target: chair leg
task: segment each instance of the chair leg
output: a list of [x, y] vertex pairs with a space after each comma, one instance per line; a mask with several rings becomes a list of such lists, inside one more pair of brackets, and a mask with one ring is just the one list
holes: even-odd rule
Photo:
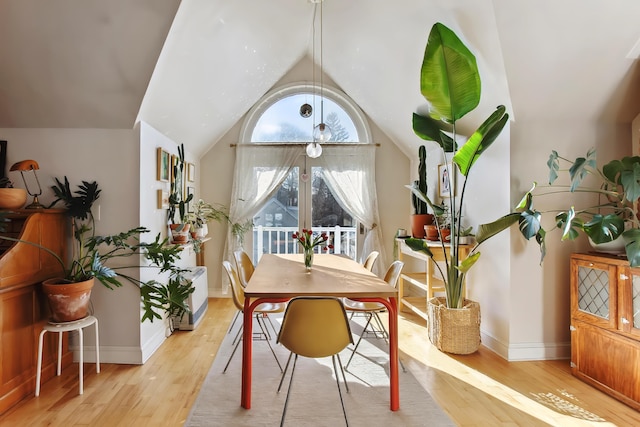
[[266, 341], [278, 365], [279, 369], [283, 372], [283, 369], [275, 352], [270, 342], [269, 336], [267, 332], [266, 331], [266, 325], [262, 325], [264, 324], [258, 320], [258, 323], [262, 331], [265, 335], [267, 337]]
[[367, 321], [359, 338], [347, 363], [345, 366], [345, 369], [348, 369], [348, 367], [352, 359], [355, 354], [360, 343], [363, 338], [364, 334], [366, 331], [372, 319], [372, 317], [371, 313], [367, 313], [368, 317]]
[[[236, 341], [232, 352], [227, 362], [223, 371], [223, 373], [226, 373], [226, 369], [227, 370], [230, 363], [241, 341], [241, 339], [237, 339], [237, 341]], [[239, 334], [241, 334], [243, 327], [241, 327], [238, 333]]]
[[227, 334], [230, 334], [234, 327], [235, 323], [240, 316], [241, 312], [238, 310], [235, 315], [232, 321], [232, 322], [229, 327]]
[[[339, 381], [339, 376], [336, 364], [336, 356], [337, 356], [339, 360], [339, 356], [335, 355], [332, 355], [332, 360], [334, 369], [336, 376], [336, 381], [338, 389], [341, 404], [345, 421], [347, 427], [348, 427], [348, 421], [345, 407], [341, 389]], [[345, 385], [346, 386], [348, 391], [348, 387], [346, 381], [345, 379], [345, 381]], [[343, 377], [344, 375], [344, 370], [343, 372]], [[341, 367], [341, 362], [340, 365]]]
[[338, 363], [339, 363], [340, 370], [342, 373], [343, 379], [347, 393], [350, 393], [349, 386], [348, 388], [348, 383], [346, 379], [345, 370], [343, 367], [339, 354], [337, 354]]
[[296, 354], [294, 358], [290, 380], [286, 398], [281, 419], [280, 427], [284, 427], [284, 422], [286, 415], [287, 408], [290, 395], [291, 388], [293, 380], [298, 355]]
[[294, 352], [290, 352], [290, 354], [287, 360], [284, 371], [282, 374], [277, 391], [279, 393], [281, 389], [284, 379], [290, 363], [293, 353]]
[[266, 318], [271, 326], [271, 327], [273, 331], [276, 336], [278, 335], [278, 332], [275, 327], [272, 321], [270, 316], [266, 315], [265, 316]]

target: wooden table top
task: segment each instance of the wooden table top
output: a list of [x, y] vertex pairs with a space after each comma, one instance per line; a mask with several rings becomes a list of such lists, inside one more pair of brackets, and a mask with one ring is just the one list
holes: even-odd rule
[[289, 298], [308, 295], [321, 296], [352, 297], [380, 297], [384, 298], [397, 297], [398, 290], [384, 281], [355, 261], [343, 256], [328, 254], [315, 254], [311, 273], [307, 273], [305, 269], [302, 254], [264, 254], [257, 266], [245, 290], [245, 296], [253, 298]]

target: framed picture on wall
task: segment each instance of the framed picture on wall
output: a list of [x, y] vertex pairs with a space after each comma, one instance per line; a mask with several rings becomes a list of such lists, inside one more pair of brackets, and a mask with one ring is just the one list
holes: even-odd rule
[[158, 188], [157, 193], [157, 208], [160, 209], [168, 209], [169, 207], [169, 192]]
[[188, 182], [195, 182], [195, 164], [191, 163], [187, 163], [186, 165], [187, 171], [187, 178]]
[[169, 153], [160, 147], [157, 147], [157, 180], [159, 181], [168, 182], [171, 177], [171, 157]]
[[455, 180], [453, 176], [454, 170], [451, 163], [447, 163], [445, 164], [440, 164], [438, 167], [438, 179], [439, 177], [438, 186], [438, 193], [441, 198], [448, 198], [456, 195], [456, 188]]

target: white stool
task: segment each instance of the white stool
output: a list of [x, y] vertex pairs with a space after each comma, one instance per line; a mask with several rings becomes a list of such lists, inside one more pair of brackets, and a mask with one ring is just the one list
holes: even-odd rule
[[96, 372], [100, 373], [98, 322], [97, 318], [93, 316], [89, 316], [76, 321], [60, 323], [55, 323], [51, 322], [44, 326], [40, 334], [39, 339], [36, 386], [35, 397], [39, 396], [40, 388], [42, 360], [43, 342], [43, 338], [46, 332], [58, 332], [59, 337], [58, 342], [57, 369], [57, 376], [61, 375], [62, 342], [63, 332], [78, 331], [79, 339], [79, 394], [83, 395], [83, 328], [87, 327], [93, 324], [95, 325], [96, 368]]

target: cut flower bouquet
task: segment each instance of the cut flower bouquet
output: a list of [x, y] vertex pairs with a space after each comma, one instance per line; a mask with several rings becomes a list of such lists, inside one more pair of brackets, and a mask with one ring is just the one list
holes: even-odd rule
[[333, 248], [333, 245], [327, 243], [329, 238], [326, 232], [323, 232], [319, 234], [315, 233], [310, 229], [303, 229], [301, 233], [294, 232], [292, 236], [303, 248], [305, 268], [310, 272], [313, 261], [314, 248], [318, 246], [322, 246], [322, 250], [326, 251]]

